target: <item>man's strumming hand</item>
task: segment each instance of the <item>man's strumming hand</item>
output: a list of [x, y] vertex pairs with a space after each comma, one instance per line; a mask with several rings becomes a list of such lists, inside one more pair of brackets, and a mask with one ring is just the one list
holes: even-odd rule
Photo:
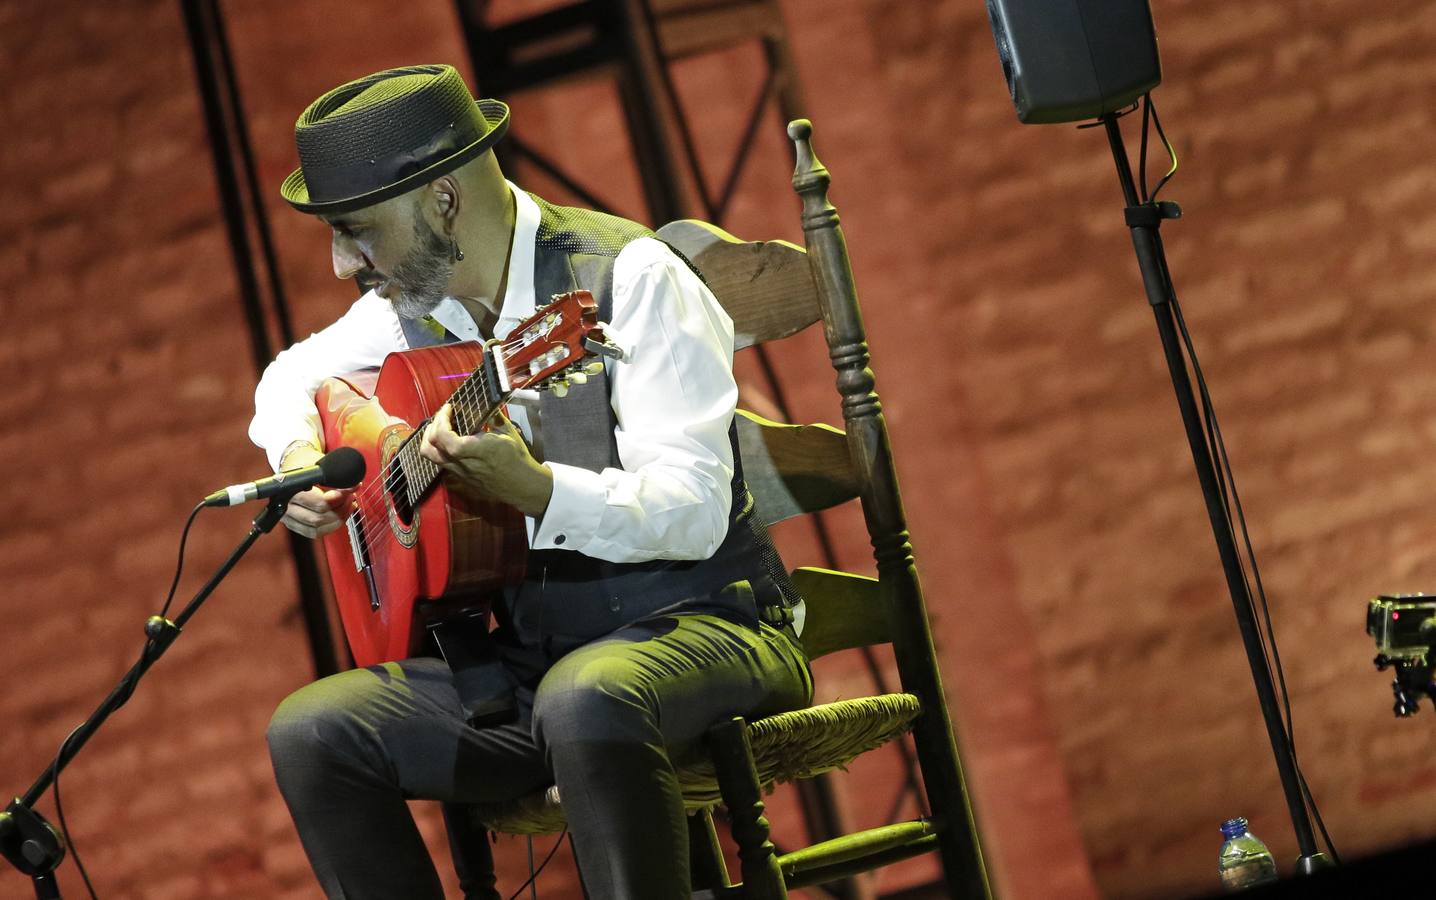
[[[283, 520], [284, 525], [292, 531], [305, 537], [316, 538], [339, 528], [351, 502], [353, 490], [332, 490], [314, 487], [295, 495], [288, 503]], [[305, 442], [295, 442], [286, 449], [280, 461], [280, 471], [288, 471], [316, 464], [324, 454], [320, 448]]]

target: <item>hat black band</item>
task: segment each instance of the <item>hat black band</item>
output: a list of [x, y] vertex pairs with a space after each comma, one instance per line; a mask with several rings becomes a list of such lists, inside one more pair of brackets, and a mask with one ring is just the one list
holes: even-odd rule
[[[482, 135], [469, 123], [457, 123], [443, 129], [422, 146], [401, 150], [392, 154], [325, 167], [306, 166], [304, 172], [311, 203], [333, 202], [369, 193], [381, 184], [394, 184], [420, 173], [475, 143]], [[461, 130], [457, 125], [469, 126]]]

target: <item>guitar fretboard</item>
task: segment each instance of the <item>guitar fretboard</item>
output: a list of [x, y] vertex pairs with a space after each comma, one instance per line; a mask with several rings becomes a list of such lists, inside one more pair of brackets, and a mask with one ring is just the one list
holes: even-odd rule
[[[505, 400], [507, 396], [491, 383], [487, 367], [489, 356], [486, 351], [485, 361], [466, 377], [449, 399], [454, 431], [461, 435], [475, 434]], [[415, 431], [395, 455], [390, 465], [397, 468], [399, 476], [404, 480], [402, 485], [390, 481], [392, 476], [386, 477], [386, 482], [392, 485], [391, 490], [402, 488], [411, 509], [417, 508], [419, 502], [437, 480], [442, 470], [439, 465], [423, 457], [419, 452], [425, 435], [433, 423], [427, 419]]]

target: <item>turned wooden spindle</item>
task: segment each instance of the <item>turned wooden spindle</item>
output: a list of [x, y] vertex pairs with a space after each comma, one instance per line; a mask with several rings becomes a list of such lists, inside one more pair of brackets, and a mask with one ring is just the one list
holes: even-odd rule
[[936, 660], [923, 596], [910, 543], [886, 424], [869, 361], [869, 351], [846, 246], [837, 211], [827, 197], [831, 176], [812, 151], [812, 123], [802, 118], [789, 123], [787, 131], [795, 146], [796, 162], [792, 183], [802, 202], [802, 220], [810, 264], [822, 307], [826, 339], [840, 394], [850, 456], [861, 486], [860, 496], [871, 539], [904, 690], [920, 698], [923, 712], [913, 728], [931, 812], [942, 828], [942, 859], [950, 889], [961, 900], [989, 900], [991, 893], [972, 809]]
[[732, 833], [737, 845], [743, 880], [743, 897], [747, 900], [784, 900], [787, 896], [764, 810], [761, 787], [753, 761], [746, 723], [742, 718], [734, 718], [711, 729], [708, 734], [710, 752], [714, 758], [716, 775], [730, 816]]

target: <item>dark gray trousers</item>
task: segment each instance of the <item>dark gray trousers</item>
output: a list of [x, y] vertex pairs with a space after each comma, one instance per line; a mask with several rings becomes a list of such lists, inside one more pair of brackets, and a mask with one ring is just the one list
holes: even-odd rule
[[[278, 783], [320, 883], [331, 898], [442, 898], [442, 886], [404, 801], [415, 798], [461, 803], [506, 801], [556, 783], [567, 815], [585, 888], [592, 898], [686, 898], [690, 894], [685, 813], [673, 770], [711, 725], [736, 715], [754, 717], [804, 706], [811, 701], [812, 680], [801, 652], [785, 635], [765, 624], [755, 629], [710, 614], [661, 616], [625, 627], [564, 655], [542, 676], [530, 706], [521, 703], [517, 722], [478, 728], [468, 725], [450, 671], [442, 660], [414, 659], [340, 673], [300, 689], [280, 704], [267, 734]], [[485, 858], [465, 860], [460, 875], [470, 896], [495, 897], [487, 841], [471, 841]]]

